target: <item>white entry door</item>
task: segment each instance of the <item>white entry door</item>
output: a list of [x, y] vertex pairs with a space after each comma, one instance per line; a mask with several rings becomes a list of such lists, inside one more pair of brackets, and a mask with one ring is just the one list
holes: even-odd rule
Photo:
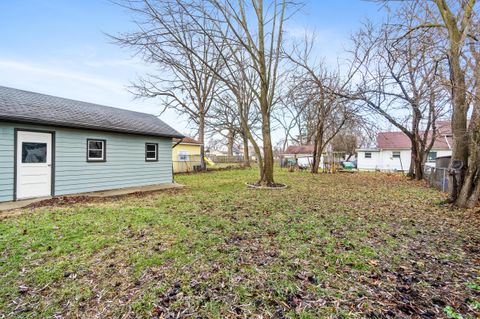
[[17, 191], [17, 199], [21, 199], [50, 196], [51, 195], [52, 171], [52, 133], [45, 133], [25, 131], [17, 131]]

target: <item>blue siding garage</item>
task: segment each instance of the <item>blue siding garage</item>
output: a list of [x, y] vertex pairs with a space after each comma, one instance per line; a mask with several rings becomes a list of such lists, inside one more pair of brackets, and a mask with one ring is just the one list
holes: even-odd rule
[[[127, 122], [122, 128], [118, 124], [113, 128], [106, 126], [104, 130], [89, 128], [65, 127], [68, 123], [53, 125], [20, 122], [10, 120], [11, 116], [3, 116], [0, 109], [0, 201], [8, 201], [25, 198], [38, 197], [35, 192], [43, 186], [49, 196], [61, 195], [168, 183], [172, 183], [172, 137], [182, 136], [162, 122], [160, 131], [152, 130], [152, 123], [149, 122], [151, 132], [121, 132], [129, 128]], [[51, 183], [44, 185], [45, 180], [42, 176], [40, 169], [51, 170]], [[133, 122], [139, 121], [139, 113], [131, 112]], [[42, 136], [50, 137], [43, 143], [35, 139]], [[122, 117], [129, 117], [128, 111], [119, 110]], [[51, 150], [46, 151], [45, 143], [51, 143]], [[93, 111], [103, 110], [101, 106], [95, 105]], [[115, 109], [105, 107], [108, 112], [115, 113]], [[61, 103], [63, 99], [57, 98], [57, 103]], [[87, 106], [83, 106], [83, 111], [89, 110]], [[77, 121], [71, 126], [79, 126]], [[29, 171], [22, 175], [21, 170]], [[113, 115], [107, 116], [111, 120]]]
[[14, 138], [13, 129], [9, 129], [6, 124], [0, 123], [0, 201], [9, 201], [13, 200], [14, 174]]

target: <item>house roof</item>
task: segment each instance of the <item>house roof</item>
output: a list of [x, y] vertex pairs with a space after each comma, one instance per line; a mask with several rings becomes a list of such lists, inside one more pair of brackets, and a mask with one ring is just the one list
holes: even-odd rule
[[190, 137], [187, 136], [182, 139], [176, 138], [173, 139], [174, 144], [175, 143], [178, 143], [181, 139], [181, 143], [179, 144], [190, 144], [203, 145], [200, 142]]
[[313, 154], [314, 149], [314, 145], [291, 145], [286, 149], [284, 153], [287, 154]]
[[451, 122], [449, 121], [437, 121], [436, 123], [436, 127], [439, 134], [444, 135], [452, 135], [452, 131]]
[[[380, 149], [411, 149], [411, 142], [409, 138], [402, 132], [380, 132], [377, 136], [377, 147]], [[443, 149], [447, 150], [451, 149], [452, 141], [451, 136], [443, 133], [437, 136], [434, 142], [433, 149]]]
[[5, 120], [26, 123], [41, 124], [76, 128], [93, 129], [97, 130], [166, 137], [176, 137], [180, 138], [184, 136], [162, 121], [154, 115], [132, 111], [85, 102], [58, 97], [11, 88], [0, 86], [0, 120]]

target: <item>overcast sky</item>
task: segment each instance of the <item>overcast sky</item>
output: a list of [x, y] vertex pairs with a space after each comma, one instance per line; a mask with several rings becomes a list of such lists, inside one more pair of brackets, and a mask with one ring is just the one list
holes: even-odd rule
[[[132, 57], [132, 53], [111, 43], [106, 35], [135, 30], [128, 12], [106, 0], [17, 0], [15, 1], [0, 1], [0, 85], [133, 110], [155, 114], [159, 114], [161, 108], [156, 100], [133, 100], [132, 96], [126, 89], [130, 82], [149, 70], [150, 66]], [[315, 31], [317, 38], [317, 51], [329, 63], [335, 63], [349, 43], [349, 38], [365, 19], [380, 20], [384, 15], [378, 4], [359, 0], [311, 0], [288, 24], [286, 30], [293, 36]], [[185, 119], [178, 117], [172, 110], [160, 116], [164, 121], [181, 132], [188, 134], [192, 132]]]

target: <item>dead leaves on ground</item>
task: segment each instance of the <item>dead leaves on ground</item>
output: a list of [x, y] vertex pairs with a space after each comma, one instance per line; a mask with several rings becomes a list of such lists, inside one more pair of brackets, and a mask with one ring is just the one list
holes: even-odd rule
[[[480, 293], [468, 285], [479, 281], [480, 250], [479, 217], [477, 210], [460, 211], [439, 205], [444, 195], [398, 175], [368, 174], [311, 175], [301, 173], [279, 173], [277, 179], [292, 186], [287, 190], [258, 192], [246, 189], [241, 181], [253, 179], [254, 171], [244, 170], [180, 176], [181, 183], [193, 186], [180, 192], [116, 199], [115, 206], [131, 205], [134, 199], [138, 209], [131, 212], [136, 220], [118, 219], [118, 231], [110, 236], [118, 236], [118, 244], [106, 247], [83, 259], [82, 270], [72, 269], [57, 282], [44, 287], [23, 283], [17, 278], [12, 281], [18, 288], [9, 305], [11, 315], [14, 302], [23, 304], [24, 313], [15, 313], [21, 317], [36, 312], [40, 317], [42, 309], [27, 304], [37, 293], [42, 305], [58, 299], [56, 317], [185, 318], [314, 318], [320, 317], [421, 318], [446, 318], [445, 308], [450, 307], [464, 316], [480, 316], [480, 310], [471, 305], [480, 300]], [[62, 205], [76, 204], [74, 210], [82, 210], [82, 200], [69, 203], [56, 203], [58, 218], [62, 218]], [[62, 290], [70, 284], [81, 292], [61, 298]], [[104, 201], [96, 212], [88, 202], [90, 215], [101, 214], [109, 203]], [[19, 240], [24, 240], [33, 233], [25, 227]], [[33, 268], [44, 261], [36, 260], [22, 266]], [[172, 223], [159, 227], [160, 222], [167, 215]], [[149, 215], [153, 209], [162, 213]], [[55, 243], [42, 243], [51, 247]], [[71, 254], [75, 258], [81, 251]]]

